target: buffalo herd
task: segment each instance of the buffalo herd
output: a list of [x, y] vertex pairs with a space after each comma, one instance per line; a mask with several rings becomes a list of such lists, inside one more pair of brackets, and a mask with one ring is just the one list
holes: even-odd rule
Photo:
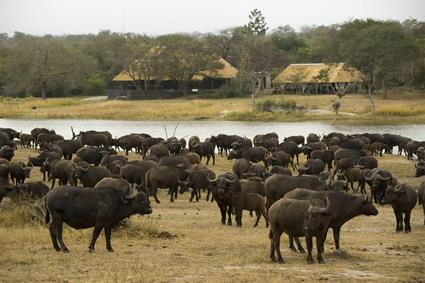
[[[153, 137], [145, 133], [132, 133], [115, 139], [109, 131], [81, 131], [77, 134], [71, 126], [72, 139], [67, 140], [53, 130], [37, 127], [29, 133], [22, 133], [9, 128], [0, 128], [0, 201], [6, 196], [14, 200], [24, 197], [43, 200], [46, 208], [45, 222], [51, 225], [49, 229], [54, 249], [58, 251], [69, 252], [62, 238], [63, 222], [76, 229], [94, 227], [89, 251], [93, 253], [99, 233], [104, 229], [107, 250], [112, 252], [111, 229], [120, 222], [134, 214], [152, 214], [149, 197], [159, 204], [158, 189], [167, 189], [171, 203], [184, 192], [190, 192], [190, 202], [200, 200], [202, 191], [207, 191], [206, 200], [216, 202], [220, 211], [222, 224], [232, 225], [234, 220], [237, 226], [242, 226], [243, 209], [256, 214], [255, 228], [263, 217], [266, 227], [270, 227], [270, 257], [273, 262], [284, 262], [280, 249], [280, 239], [283, 232], [288, 235], [291, 250], [305, 252], [298, 238], [305, 237], [307, 248], [307, 263], [313, 263], [312, 242], [315, 236], [317, 245], [317, 262], [323, 263], [324, 244], [328, 230], [332, 228], [336, 251], [340, 251], [340, 231], [344, 223], [359, 215], [373, 216], [379, 214], [375, 205], [391, 204], [396, 218], [396, 232], [411, 232], [410, 217], [417, 200], [423, 205], [425, 217], [425, 181], [421, 184], [418, 190], [398, 181], [392, 173], [380, 167], [377, 157], [386, 154], [405, 155], [408, 160], [416, 160], [416, 178], [425, 175], [425, 142], [393, 134], [368, 133], [351, 135], [335, 132], [320, 136], [316, 134], [285, 137], [281, 142], [277, 133], [258, 134], [252, 139], [235, 135], [218, 134], [201, 141], [199, 137], [193, 136], [187, 139]], [[216, 162], [216, 153], [234, 162], [230, 171], [217, 174], [207, 164]], [[13, 158], [18, 146], [38, 150], [37, 156], [28, 156], [28, 162], [17, 161]], [[36, 166], [43, 175], [43, 182], [25, 182]], [[130, 150], [141, 156], [135, 160], [129, 160], [127, 156]], [[300, 164], [300, 155], [305, 155], [305, 164]]]

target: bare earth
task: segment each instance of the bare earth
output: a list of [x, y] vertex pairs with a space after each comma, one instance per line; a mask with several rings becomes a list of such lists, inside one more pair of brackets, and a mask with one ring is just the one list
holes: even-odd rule
[[[95, 254], [87, 253], [92, 229], [76, 231], [68, 227], [64, 228], [64, 240], [72, 253], [64, 254], [53, 250], [46, 225], [31, 221], [25, 208], [12, 206], [7, 198], [3, 201], [0, 210], [0, 282], [180, 282], [310, 282], [314, 281], [343, 282], [371, 281], [376, 282], [425, 282], [424, 272], [425, 262], [425, 230], [422, 207], [416, 206], [412, 215], [412, 234], [395, 234], [395, 218], [390, 206], [378, 207], [379, 215], [375, 217], [359, 216], [342, 227], [341, 244], [345, 252], [341, 255], [334, 255], [333, 238], [330, 230], [325, 246], [325, 265], [307, 265], [305, 255], [293, 253], [288, 248], [287, 235], [282, 236], [282, 253], [286, 262], [282, 265], [271, 263], [268, 257], [269, 249], [268, 231], [263, 218], [257, 228], [252, 228], [254, 219], [244, 212], [242, 228], [221, 225], [219, 210], [215, 203], [206, 202], [204, 197], [199, 203], [188, 203], [189, 194], [180, 195], [176, 203], [170, 203], [165, 190], [160, 193], [161, 204], [152, 203], [154, 213], [149, 216], [133, 216], [130, 228], [122, 228], [113, 232], [112, 241], [115, 253], [108, 253], [105, 248], [104, 236], [99, 237]], [[413, 162], [397, 156], [380, 157], [381, 167], [391, 170], [399, 180], [417, 186], [424, 178], [413, 178], [414, 172]], [[219, 157], [217, 164], [210, 167], [219, 173], [230, 169], [231, 162]], [[31, 151], [26, 149], [18, 151], [17, 159], [25, 160]], [[32, 180], [42, 180], [37, 168], [32, 171]]]

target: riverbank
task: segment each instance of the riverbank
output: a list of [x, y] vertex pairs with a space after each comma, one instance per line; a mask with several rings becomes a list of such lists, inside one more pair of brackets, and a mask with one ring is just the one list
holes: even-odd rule
[[[44, 100], [37, 98], [4, 98], [0, 100], [0, 118], [52, 119], [101, 119], [124, 120], [213, 120], [246, 121], [331, 121], [336, 117], [331, 108], [332, 102], [336, 100], [336, 96], [332, 95], [269, 95], [259, 97], [256, 102], [273, 101], [279, 103], [283, 101], [296, 103], [296, 108], [289, 110], [255, 111], [250, 110], [251, 102], [249, 98], [215, 99], [189, 99], [122, 101], [101, 99], [88, 99], [84, 97], [62, 98], [53, 98]], [[337, 123], [348, 124], [384, 124], [425, 123], [425, 93], [415, 92], [405, 92], [401, 93], [390, 93], [386, 100], [381, 95], [374, 96], [376, 108], [374, 113], [370, 112], [368, 99], [359, 94], [347, 95], [343, 98]]]

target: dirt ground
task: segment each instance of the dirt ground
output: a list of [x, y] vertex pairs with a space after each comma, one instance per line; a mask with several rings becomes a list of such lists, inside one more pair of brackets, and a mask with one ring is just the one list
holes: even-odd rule
[[[306, 255], [294, 253], [289, 250], [287, 236], [283, 234], [281, 244], [285, 264], [272, 263], [268, 257], [269, 251], [268, 231], [262, 218], [257, 228], [253, 228], [254, 220], [244, 211], [242, 228], [220, 225], [220, 214], [216, 203], [206, 202], [204, 193], [199, 203], [189, 203], [189, 194], [180, 195], [176, 203], [170, 203], [165, 190], [160, 193], [161, 204], [152, 203], [154, 213], [148, 216], [132, 216], [130, 228], [121, 228], [111, 234], [114, 253], [107, 253], [103, 235], [98, 239], [95, 253], [88, 253], [88, 246], [91, 236], [92, 229], [76, 230], [68, 227], [64, 228], [64, 240], [71, 252], [67, 255], [53, 250], [47, 226], [31, 220], [26, 207], [12, 204], [7, 198], [3, 200], [0, 210], [0, 282], [209, 282], [310, 282], [314, 281], [343, 282], [369, 281], [380, 282], [425, 282], [425, 229], [422, 208], [418, 204], [412, 214], [412, 234], [395, 233], [395, 219], [391, 206], [378, 207], [379, 215], [372, 217], [360, 216], [343, 225], [341, 236], [341, 246], [344, 250], [343, 255], [335, 255], [331, 230], [325, 245], [325, 264], [306, 265]], [[414, 172], [413, 162], [398, 156], [387, 156], [379, 159], [381, 167], [389, 169], [401, 181], [417, 186], [424, 178], [413, 178]], [[231, 162], [219, 157], [216, 165], [211, 167], [218, 173], [231, 169]], [[16, 159], [25, 160], [32, 150], [19, 150]], [[38, 169], [34, 169], [30, 180], [42, 180]]]

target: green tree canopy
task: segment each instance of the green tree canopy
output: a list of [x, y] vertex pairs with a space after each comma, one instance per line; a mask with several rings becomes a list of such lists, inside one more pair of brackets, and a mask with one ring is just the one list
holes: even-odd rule
[[[361, 71], [363, 73], [370, 100], [372, 92], [379, 84], [385, 89], [389, 86], [399, 83], [399, 79], [402, 74], [402, 70], [417, 57], [418, 53], [417, 47], [412, 39], [403, 29], [400, 23], [392, 21], [387, 21], [383, 22], [369, 19], [367, 20], [356, 20], [348, 22], [342, 25], [335, 38], [334, 45], [339, 61], [345, 62]], [[371, 99], [371, 107], [373, 112], [373, 102]]]
[[267, 24], [265, 21], [265, 17], [263, 16], [261, 11], [257, 9], [255, 9], [250, 12], [249, 18], [249, 22], [245, 27], [249, 32], [255, 35], [265, 35], [267, 30], [268, 30]]
[[161, 61], [161, 67], [166, 75], [179, 82], [184, 94], [187, 95], [190, 80], [196, 75], [201, 76], [205, 74], [205, 71], [213, 72], [223, 67], [221, 63], [219, 63], [219, 57], [211, 52], [202, 42], [200, 39], [188, 35], [180, 34], [174, 34], [170, 35], [162, 36], [158, 38], [160, 49], [159, 57]]

